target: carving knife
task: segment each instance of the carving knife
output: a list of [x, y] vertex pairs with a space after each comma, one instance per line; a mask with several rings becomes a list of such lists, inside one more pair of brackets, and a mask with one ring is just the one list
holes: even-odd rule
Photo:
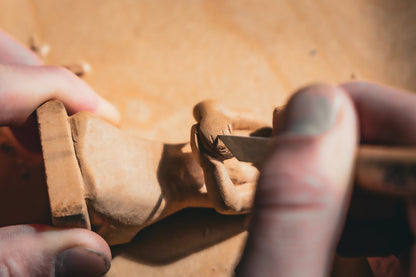
[[[358, 185], [362, 187], [380, 192], [406, 197], [416, 197], [416, 147], [399, 147], [366, 145], [361, 145], [357, 150], [355, 165], [355, 180]], [[234, 156], [240, 161], [261, 164], [266, 155], [268, 146], [271, 138], [224, 135], [219, 135], [219, 138]]]
[[261, 164], [266, 154], [267, 149], [270, 139], [271, 138], [263, 137], [235, 136], [231, 135], [219, 135], [219, 139], [223, 141], [225, 145], [232, 154], [240, 161], [246, 162], [250, 162], [256, 164]]

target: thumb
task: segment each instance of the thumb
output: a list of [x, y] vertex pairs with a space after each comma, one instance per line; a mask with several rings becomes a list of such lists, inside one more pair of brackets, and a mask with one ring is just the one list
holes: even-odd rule
[[292, 97], [285, 110], [283, 120], [274, 120], [282, 126], [273, 126], [279, 130], [269, 150], [270, 155], [266, 160], [261, 171], [254, 206], [254, 212], [245, 251], [236, 273], [244, 276], [327, 276], [345, 215], [350, 189], [350, 182], [357, 141], [356, 120], [355, 110], [349, 98], [340, 88], [324, 85], [316, 85], [301, 90]]
[[109, 248], [105, 241], [95, 233], [82, 229], [60, 229], [43, 225], [19, 225], [0, 228], [0, 276], [101, 276], [107, 272], [110, 267], [111, 253]]

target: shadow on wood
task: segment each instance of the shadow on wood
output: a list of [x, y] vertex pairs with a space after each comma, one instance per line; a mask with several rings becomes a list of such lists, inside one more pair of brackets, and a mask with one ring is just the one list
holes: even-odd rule
[[112, 252], [114, 257], [121, 255], [126, 258], [147, 264], [158, 265], [168, 264], [221, 242], [242, 232], [247, 229], [248, 219], [247, 215], [237, 215], [230, 216], [218, 214], [213, 209], [193, 209], [186, 209], [178, 213], [152, 225], [140, 231], [132, 241], [128, 244], [113, 247]]

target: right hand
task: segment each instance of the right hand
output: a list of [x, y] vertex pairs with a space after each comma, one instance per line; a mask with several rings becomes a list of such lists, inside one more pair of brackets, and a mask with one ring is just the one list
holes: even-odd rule
[[[348, 209], [352, 187], [351, 181], [356, 147], [359, 142], [406, 146], [416, 146], [416, 96], [399, 90], [363, 82], [356, 82], [338, 86], [318, 85], [307, 87], [294, 94], [286, 107], [283, 120], [274, 120], [277, 133], [261, 172], [255, 200], [248, 241], [241, 261], [237, 270], [238, 276], [313, 276], [320, 277], [329, 275], [331, 265]], [[376, 277], [393, 277], [405, 276], [407, 269], [410, 276], [416, 276], [416, 248], [412, 241], [416, 234], [416, 206], [413, 199], [401, 200], [407, 204], [407, 210], [402, 211], [401, 215], [409, 224], [381, 226], [371, 221], [366, 225], [349, 240], [347, 247], [363, 250], [356, 255], [372, 253], [383, 257], [367, 259]], [[375, 195], [372, 202], [368, 202], [379, 219], [388, 219], [392, 214], [380, 199], [384, 197]], [[358, 213], [368, 213], [367, 207], [358, 207]], [[396, 254], [388, 257], [384, 258], [385, 254]], [[405, 258], [400, 260], [397, 256]]]

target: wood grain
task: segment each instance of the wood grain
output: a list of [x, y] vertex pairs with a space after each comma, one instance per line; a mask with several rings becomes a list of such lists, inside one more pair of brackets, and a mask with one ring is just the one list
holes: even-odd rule
[[55, 101], [48, 101], [37, 109], [37, 114], [42, 145], [49, 199], [52, 217], [52, 222], [54, 226], [63, 227], [75, 227], [91, 229], [87, 208], [84, 196], [84, 183], [75, 153], [70, 126], [65, 108], [61, 102]]
[[[270, 123], [273, 108], [284, 103], [294, 89], [312, 82], [322, 81], [336, 83], [357, 79], [365, 79], [416, 91], [416, 23], [416, 1], [360, 0], [343, 1], [321, 0], [316, 1], [220, 0], [173, 1], [125, 0], [114, 1], [48, 0], [0, 0], [0, 27], [27, 44], [30, 37], [35, 32], [41, 41], [50, 45], [51, 51], [44, 61], [48, 64], [68, 64], [82, 60], [88, 62], [93, 70], [84, 78], [92, 87], [116, 105], [122, 113], [121, 127], [126, 131], [145, 138], [174, 142], [189, 141], [189, 127], [193, 124], [192, 108], [195, 103], [208, 98], [221, 98], [226, 106], [248, 109]], [[245, 238], [245, 233], [211, 246], [201, 251], [191, 253], [173, 262], [157, 265], [138, 259], [134, 260], [118, 255], [114, 260], [109, 276], [123, 276], [123, 268], [131, 276], [212, 276], [214, 267], [216, 276], [231, 275]], [[27, 157], [19, 150], [16, 156], [0, 153], [0, 159], [8, 165]], [[16, 176], [15, 172], [1, 171], [1, 180], [6, 183]], [[40, 174], [33, 174], [28, 183], [38, 184], [43, 182]], [[41, 170], [26, 159], [20, 166]], [[349, 265], [339, 271], [349, 276], [359, 276], [353, 273], [348, 274]], [[170, 229], [183, 228], [171, 222]]]

